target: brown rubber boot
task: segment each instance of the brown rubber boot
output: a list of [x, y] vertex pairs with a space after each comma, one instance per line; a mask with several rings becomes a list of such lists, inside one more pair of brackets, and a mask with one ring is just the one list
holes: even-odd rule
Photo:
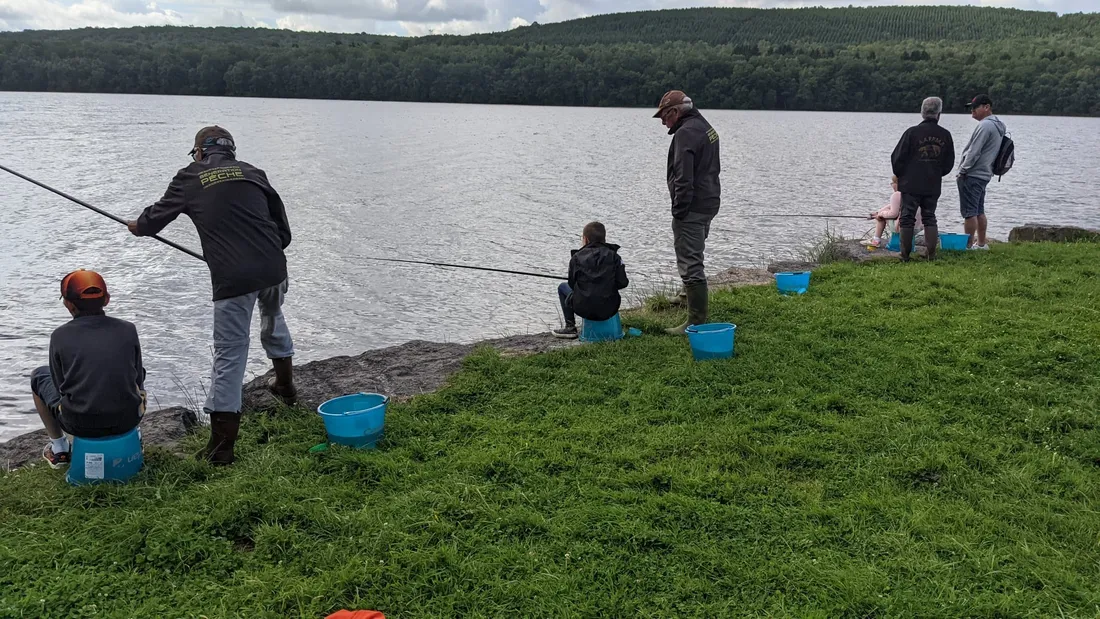
[[240, 414], [223, 412], [210, 412], [210, 422], [211, 436], [209, 442], [200, 454], [200, 459], [204, 459], [217, 466], [224, 466], [232, 464], [235, 460], [234, 447], [239, 434]]
[[926, 226], [924, 230], [924, 234], [926, 250], [925, 256], [927, 260], [931, 261], [935, 260], [935, 258], [938, 246], [938, 226]]
[[900, 228], [900, 246], [899, 248], [902, 262], [909, 262], [910, 258], [910, 252], [913, 246], [914, 232], [914, 228], [911, 227], [907, 228]]
[[289, 406], [293, 406], [296, 403], [297, 393], [296, 387], [293, 382], [293, 368], [292, 357], [285, 357], [287, 358], [271, 359], [275, 373], [275, 377], [268, 382], [268, 387], [271, 392]]

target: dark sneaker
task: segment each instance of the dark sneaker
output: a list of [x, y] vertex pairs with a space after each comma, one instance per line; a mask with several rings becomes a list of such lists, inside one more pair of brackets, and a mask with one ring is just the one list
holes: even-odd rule
[[575, 325], [566, 325], [565, 327], [551, 331], [553, 336], [560, 339], [576, 339], [578, 336], [578, 330]]
[[71, 460], [71, 453], [67, 451], [60, 453], [54, 453], [51, 443], [47, 443], [43, 451], [43, 459], [46, 460], [53, 469], [60, 469], [70, 464]]

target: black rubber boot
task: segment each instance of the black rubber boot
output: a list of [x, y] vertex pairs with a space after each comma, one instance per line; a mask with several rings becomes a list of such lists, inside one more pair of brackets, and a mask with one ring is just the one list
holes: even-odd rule
[[296, 403], [297, 391], [293, 381], [293, 368], [292, 357], [285, 357], [287, 358], [272, 359], [275, 377], [269, 380], [268, 385], [269, 390], [286, 404], [292, 406]]
[[708, 319], [709, 311], [709, 297], [706, 281], [685, 286], [688, 309], [688, 321], [674, 328], [666, 329], [666, 333], [673, 335], [685, 335], [688, 326], [705, 324]]
[[231, 465], [235, 461], [234, 446], [239, 434], [240, 414], [223, 412], [210, 412], [210, 420], [211, 436], [207, 445], [200, 453], [200, 458], [208, 461], [217, 466]]
[[913, 245], [914, 233], [914, 228], [910, 227], [908, 228], [900, 228], [900, 250], [901, 260], [907, 263], [910, 259], [910, 252]]
[[689, 323], [692, 325], [698, 325], [707, 324], [709, 317], [709, 294], [707, 281], [692, 286], [688, 293], [689, 297]]
[[924, 235], [926, 250], [925, 256], [927, 260], [931, 261], [935, 260], [938, 244], [938, 226], [926, 226], [924, 230]]

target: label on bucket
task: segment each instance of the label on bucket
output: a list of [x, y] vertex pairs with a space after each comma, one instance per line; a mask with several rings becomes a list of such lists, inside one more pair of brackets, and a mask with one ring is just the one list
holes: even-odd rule
[[105, 470], [104, 463], [104, 454], [100, 453], [85, 453], [85, 471], [84, 476], [89, 479], [103, 479]]

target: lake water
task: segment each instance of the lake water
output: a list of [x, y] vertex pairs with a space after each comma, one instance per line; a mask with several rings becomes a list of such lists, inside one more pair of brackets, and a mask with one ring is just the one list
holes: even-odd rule
[[[676, 283], [664, 167], [669, 137], [649, 110], [559, 108], [109, 95], [0, 93], [0, 163], [128, 219], [160, 197], [176, 170], [188, 163], [187, 152], [198, 127], [218, 123], [234, 132], [240, 158], [265, 169], [286, 203], [295, 241], [288, 250], [291, 287], [285, 312], [296, 341], [297, 363], [420, 339], [462, 342], [545, 329], [558, 323], [556, 283], [545, 279], [367, 261], [366, 255], [433, 260], [563, 274], [584, 223], [598, 218], [608, 226], [609, 240], [620, 244], [636, 294]], [[79, 267], [101, 271], [112, 293], [111, 314], [136, 323], [142, 340], [152, 406], [202, 401], [210, 360], [211, 305], [208, 272], [200, 262], [150, 239], [135, 239], [120, 225], [5, 173], [0, 175], [0, 441], [38, 426], [27, 385], [31, 370], [46, 363], [49, 334], [69, 317], [58, 299], [59, 277]], [[707, 249], [711, 273], [728, 266], [759, 266], [774, 258], [794, 257], [825, 230], [827, 219], [761, 218], [762, 214], [865, 214], [889, 198], [889, 155], [903, 129], [919, 120], [918, 115], [704, 111], [723, 141], [723, 204]], [[1041, 222], [1100, 226], [1095, 179], [1100, 163], [1100, 119], [1004, 116], [1017, 145], [1017, 167], [1001, 182], [989, 186], [990, 234], [1003, 238], [1014, 224]], [[940, 207], [941, 231], [962, 231], [956, 192], [949, 181]], [[975, 124], [967, 115], [943, 118], [961, 150]], [[191, 221], [181, 218], [162, 234], [198, 250]], [[871, 225], [863, 220], [827, 220], [838, 232], [861, 236]], [[269, 367], [254, 335], [250, 377]]]

